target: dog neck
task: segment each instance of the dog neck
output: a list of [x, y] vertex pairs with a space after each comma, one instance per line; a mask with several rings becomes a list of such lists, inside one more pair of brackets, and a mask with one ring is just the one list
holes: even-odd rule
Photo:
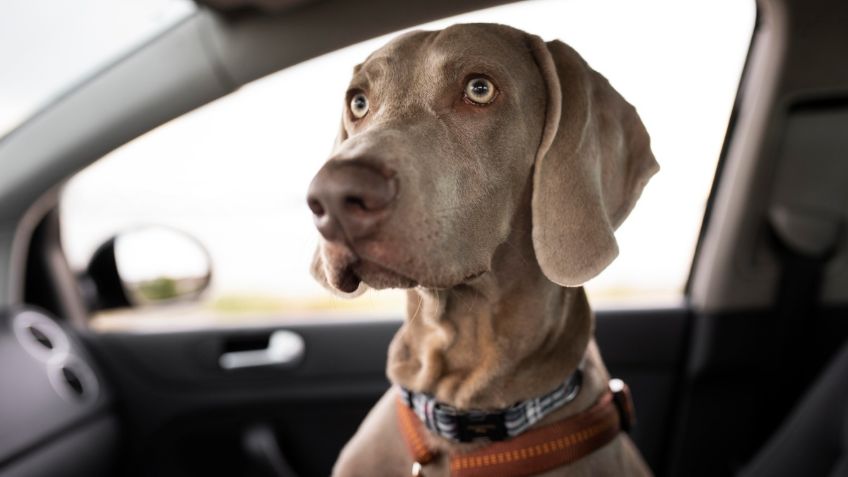
[[409, 389], [433, 395], [438, 400], [460, 409], [499, 409], [548, 392], [566, 380], [583, 358], [592, 333], [593, 317], [583, 288], [563, 288], [549, 281], [540, 270], [526, 229], [520, 228], [496, 251], [491, 271], [466, 284], [442, 290], [417, 288], [408, 291], [406, 321], [395, 337], [389, 351], [387, 372], [392, 381]]

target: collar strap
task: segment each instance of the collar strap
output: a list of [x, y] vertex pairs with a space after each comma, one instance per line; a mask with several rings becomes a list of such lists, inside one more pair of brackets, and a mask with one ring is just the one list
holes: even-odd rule
[[414, 412], [429, 431], [455, 442], [489, 441], [494, 442], [502, 441], [519, 435], [552, 412], [570, 402], [577, 396], [582, 383], [582, 371], [578, 368], [565, 382], [552, 391], [542, 396], [520, 402], [504, 410], [495, 412], [479, 411], [463, 411], [438, 401], [433, 396], [416, 392], [400, 387], [400, 399]]
[[[608, 389], [592, 407], [566, 419], [530, 430], [519, 436], [504, 442], [495, 442], [478, 450], [450, 455], [450, 469], [452, 477], [481, 477], [495, 475], [507, 477], [527, 477], [570, 464], [596, 451], [614, 439], [620, 431], [631, 428], [634, 422], [632, 401], [627, 386], [619, 380], [612, 380]], [[415, 461], [413, 465], [413, 475], [421, 475], [422, 467], [433, 461], [438, 454], [427, 446], [427, 432], [421, 421], [402, 399], [397, 400], [397, 409], [400, 427], [405, 441]]]

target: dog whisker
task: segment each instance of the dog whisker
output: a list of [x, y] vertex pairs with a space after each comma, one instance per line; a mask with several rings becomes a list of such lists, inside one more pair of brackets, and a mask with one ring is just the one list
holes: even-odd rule
[[419, 297], [417, 306], [415, 311], [410, 319], [410, 323], [414, 322], [421, 308], [421, 306], [423, 299]]

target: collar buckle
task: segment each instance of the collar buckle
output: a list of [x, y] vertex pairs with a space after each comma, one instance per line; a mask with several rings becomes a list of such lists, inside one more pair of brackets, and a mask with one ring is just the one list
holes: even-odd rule
[[621, 379], [611, 379], [609, 382], [609, 388], [612, 393], [613, 402], [618, 412], [621, 431], [629, 432], [635, 426], [636, 422], [634, 406], [631, 394], [628, 386]]

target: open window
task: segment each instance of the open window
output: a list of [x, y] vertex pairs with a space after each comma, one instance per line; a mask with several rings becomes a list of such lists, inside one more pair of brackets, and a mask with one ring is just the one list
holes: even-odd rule
[[[163, 305], [111, 309], [95, 313], [95, 328], [196, 327], [319, 316], [323, 318], [396, 317], [402, 313], [402, 291], [371, 292], [351, 302], [335, 298], [313, 281], [307, 270], [318, 238], [305, 203], [306, 186], [331, 150], [351, 69], [395, 34], [370, 40], [305, 62], [252, 83], [234, 93], [172, 121], [119, 148], [70, 179], [60, 199], [63, 246], [72, 268], [82, 274], [98, 247], [112, 239], [148, 226], [164, 227], [185, 233], [207, 250], [212, 272], [208, 289], [192, 302], [165, 301]], [[636, 4], [622, 0], [524, 1], [416, 26], [432, 30], [460, 22], [499, 22], [571, 44], [637, 108], [652, 137], [652, 148], [662, 169], [648, 185], [638, 206], [617, 233], [621, 254], [611, 267], [587, 285], [594, 307], [636, 304], [657, 307], [681, 302], [703, 214], [751, 36], [755, 12], [754, 2], [725, 1], [686, 3], [658, 0]], [[177, 267], [192, 254], [151, 242], [134, 256], [135, 268], [165, 262]], [[152, 269], [137, 280], [173, 291]]]

